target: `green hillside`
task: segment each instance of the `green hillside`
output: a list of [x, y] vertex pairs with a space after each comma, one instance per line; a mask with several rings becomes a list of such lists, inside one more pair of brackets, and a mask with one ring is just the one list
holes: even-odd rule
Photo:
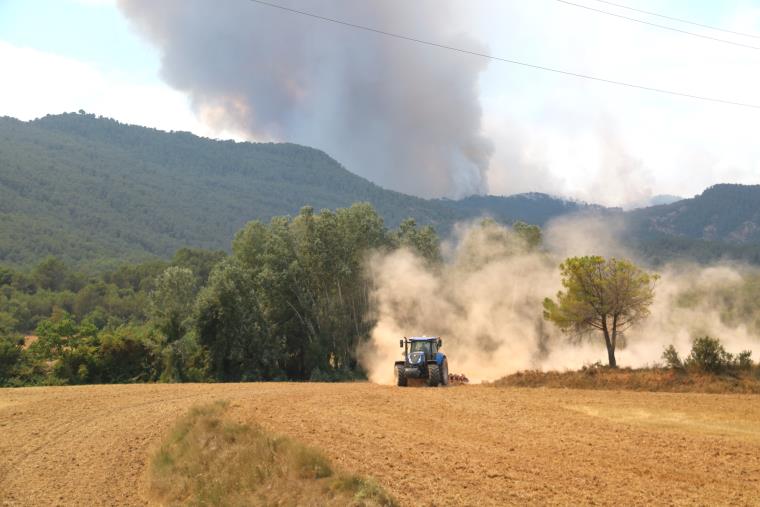
[[605, 208], [601, 206], [582, 202], [562, 199], [542, 193], [533, 192], [509, 196], [475, 195], [455, 201], [444, 201], [460, 213], [467, 216], [476, 217], [485, 214], [495, 219], [508, 223], [517, 220], [542, 226], [552, 219], [558, 216], [582, 212], [587, 213], [615, 213], [620, 210], [616, 208]]
[[722, 241], [739, 245], [754, 244], [760, 243], [760, 185], [719, 184], [706, 189], [703, 193], [693, 198], [681, 200], [670, 204], [635, 210], [630, 213], [630, 221], [645, 235], [647, 231], [651, 234], [661, 233], [672, 236], [710, 241]]
[[153, 257], [169, 258], [177, 249], [188, 246], [216, 249], [227, 249], [235, 232], [250, 220], [296, 214], [302, 206], [333, 209], [359, 202], [370, 202], [392, 228], [409, 216], [446, 234], [455, 221], [487, 214], [506, 222], [521, 220], [541, 225], [555, 216], [588, 208], [585, 204], [555, 199], [544, 194], [528, 194], [506, 197], [471, 197], [460, 201], [422, 199], [382, 188], [350, 172], [320, 150], [292, 144], [244, 143], [206, 139], [184, 132], [167, 132], [125, 124], [92, 115], [69, 113], [26, 122], [0, 117], [0, 263], [13, 266], [27, 265], [52, 254], [74, 265], [95, 267], [117, 261], [135, 261]]
[[319, 209], [345, 207], [359, 200], [372, 203], [391, 226], [410, 216], [436, 226], [454, 221], [456, 213], [443, 204], [385, 190], [345, 170], [323, 152], [294, 144], [262, 144], [213, 141], [182, 132], [167, 133], [83, 114], [64, 114], [29, 122], [0, 118], [0, 263], [19, 265], [51, 255], [76, 263], [107, 259], [136, 260], [154, 256], [169, 257], [180, 247], [227, 248], [235, 232], [251, 219], [296, 213], [305, 204]]
[[487, 215], [504, 222], [522, 221], [542, 225], [556, 216], [579, 212], [623, 215], [629, 226], [629, 242], [654, 264], [679, 258], [706, 262], [726, 257], [760, 263], [760, 186], [719, 185], [692, 199], [625, 212], [534, 193], [504, 197], [474, 196], [459, 200], [439, 199], [427, 200], [384, 189], [352, 173], [320, 150], [292, 144], [244, 143], [211, 140], [183, 132], [167, 132], [125, 124], [88, 114], [70, 113], [24, 122], [11, 118], [0, 118], [0, 264], [18, 267], [28, 266], [52, 254], [75, 267], [92, 271], [124, 261], [171, 257], [182, 246], [227, 250], [236, 231], [250, 220], [295, 214], [304, 206], [333, 209], [350, 206], [353, 202], [370, 202], [391, 228], [411, 216], [421, 224], [431, 224], [444, 236], [455, 222]]

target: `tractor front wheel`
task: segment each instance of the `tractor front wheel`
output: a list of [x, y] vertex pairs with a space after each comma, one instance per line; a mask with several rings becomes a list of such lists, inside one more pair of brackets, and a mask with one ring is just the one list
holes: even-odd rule
[[404, 367], [402, 366], [398, 366], [395, 368], [396, 372], [397, 382], [397, 386], [404, 387], [408, 386], [407, 385], [407, 379], [404, 371]]
[[449, 372], [448, 368], [447, 359], [444, 359], [442, 363], [441, 374], [441, 384], [445, 386], [449, 385]]
[[429, 374], [427, 384], [431, 387], [436, 387], [440, 384], [441, 380], [441, 372], [437, 363], [428, 365]]

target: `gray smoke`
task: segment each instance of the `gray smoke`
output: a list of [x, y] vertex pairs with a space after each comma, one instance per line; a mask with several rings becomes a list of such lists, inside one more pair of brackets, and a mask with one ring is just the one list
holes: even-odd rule
[[[296, 142], [324, 149], [352, 171], [389, 188], [425, 196], [458, 196], [485, 191], [485, 175], [493, 148], [481, 132], [481, 110], [478, 97], [478, 79], [486, 60], [336, 25], [242, 0], [215, 2], [207, 0], [119, 0], [119, 8], [162, 53], [162, 76], [170, 86], [187, 93], [200, 119], [216, 128], [240, 131], [253, 139]], [[277, 1], [282, 5], [419, 38], [484, 51], [480, 45], [466, 36], [461, 16], [449, 0], [314, 0], [307, 2]]]

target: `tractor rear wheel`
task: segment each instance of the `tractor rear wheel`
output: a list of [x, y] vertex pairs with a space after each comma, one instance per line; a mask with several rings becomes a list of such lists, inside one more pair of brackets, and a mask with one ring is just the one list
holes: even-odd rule
[[442, 363], [441, 374], [441, 384], [445, 386], [449, 385], [449, 372], [448, 368], [447, 359], [444, 359]]
[[407, 379], [404, 371], [404, 367], [402, 366], [398, 366], [395, 368], [396, 372], [397, 382], [397, 386], [404, 387], [408, 386], [407, 385]]
[[441, 373], [438, 364], [430, 364], [428, 366], [429, 374], [427, 384], [431, 387], [436, 387], [440, 384], [441, 378]]

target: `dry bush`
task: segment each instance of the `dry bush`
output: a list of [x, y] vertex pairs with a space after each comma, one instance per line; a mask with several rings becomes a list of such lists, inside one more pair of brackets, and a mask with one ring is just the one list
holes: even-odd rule
[[163, 505], [203, 505], [226, 506], [249, 505], [360, 506], [395, 506], [395, 502], [380, 486], [370, 479], [335, 472], [329, 460], [318, 451], [288, 438], [272, 435], [260, 427], [240, 424], [225, 417], [226, 403], [218, 402], [214, 404], [194, 408], [180, 420], [155, 454], [151, 462], [149, 493], [153, 501]]
[[612, 368], [593, 365], [582, 370], [561, 372], [553, 371], [546, 372], [534, 370], [515, 373], [495, 381], [492, 385], [499, 387], [538, 387], [619, 390], [678, 392], [732, 393], [760, 393], [760, 378], [757, 371], [738, 371], [730, 375], [720, 375], [693, 370], [658, 368], [632, 369], [628, 368]]
[[675, 347], [672, 344], [666, 347], [662, 355], [662, 358], [665, 362], [665, 367], [673, 369], [683, 369], [684, 365]]
[[760, 364], [756, 368], [751, 358], [751, 351], [744, 351], [735, 355], [727, 352], [719, 340], [708, 336], [695, 338], [689, 356], [682, 360], [673, 345], [666, 347], [661, 355], [666, 367], [634, 369], [628, 368], [611, 368], [603, 365], [599, 362], [585, 366], [579, 371], [558, 372], [554, 371], [545, 372], [536, 370], [519, 372], [496, 381], [495, 386], [541, 387], [652, 391], [722, 393], [760, 393]]

